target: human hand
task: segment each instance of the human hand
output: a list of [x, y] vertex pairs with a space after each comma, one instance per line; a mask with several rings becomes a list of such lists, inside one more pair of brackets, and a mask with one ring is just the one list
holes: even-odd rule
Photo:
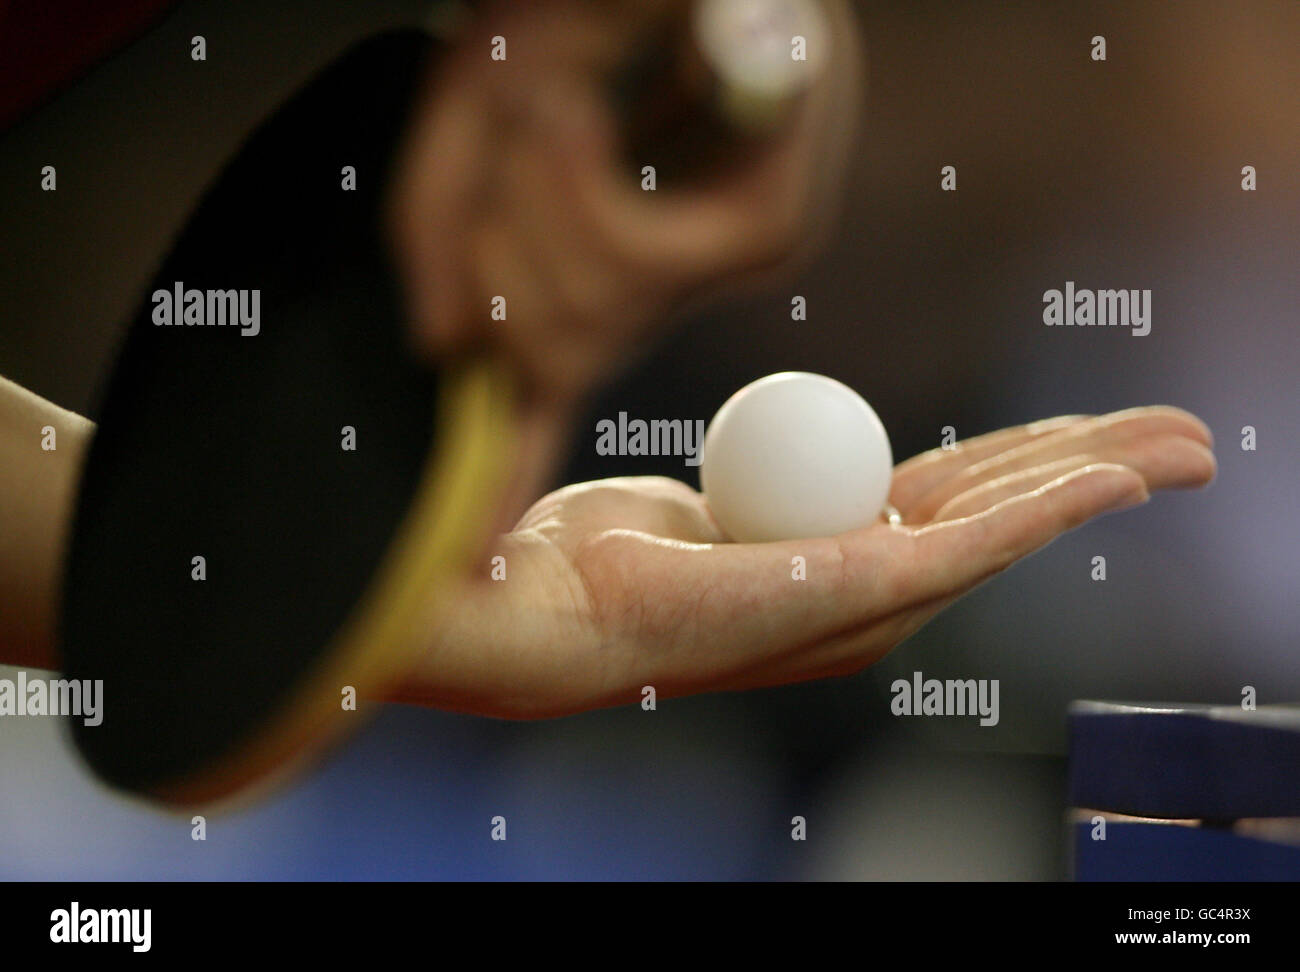
[[[390, 192], [389, 217], [397, 258], [408, 296], [417, 344], [432, 359], [475, 345], [493, 347], [515, 366], [526, 399], [560, 414], [618, 365], [631, 360], [633, 349], [687, 301], [769, 270], [804, 251], [815, 231], [823, 231], [842, 174], [861, 78], [855, 27], [843, 0], [825, 3], [831, 53], [787, 128], [707, 182], [641, 191], [640, 162], [627, 159], [609, 93], [609, 77], [646, 30], [644, 10], [667, 3], [541, 1], [490, 4], [469, 26], [430, 77], [407, 138]], [[507, 60], [490, 59], [491, 39], [498, 34], [507, 41]], [[492, 300], [506, 298], [506, 320], [491, 319]]]
[[[995, 432], [917, 456], [896, 467], [889, 501], [902, 513], [901, 525], [877, 524], [838, 536], [758, 544], [731, 543], [718, 531], [702, 495], [676, 480], [654, 477], [610, 479], [568, 486], [539, 500], [490, 553], [505, 557], [506, 579], [470, 581], [408, 679], [388, 698], [501, 717], [538, 718], [639, 701], [642, 686], [653, 685], [659, 698], [710, 691], [746, 689], [853, 673], [877, 661], [952, 601], [1058, 536], [1096, 516], [1145, 502], [1154, 489], [1203, 487], [1216, 472], [1210, 432], [1197, 418], [1179, 409], [1149, 406], [1096, 417], [1067, 416]], [[792, 580], [794, 556], [805, 558], [807, 580]]]

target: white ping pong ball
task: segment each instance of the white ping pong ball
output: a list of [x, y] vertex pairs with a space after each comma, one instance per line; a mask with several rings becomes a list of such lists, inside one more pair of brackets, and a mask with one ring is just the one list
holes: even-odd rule
[[870, 405], [850, 387], [825, 376], [803, 372], [786, 372], [767, 376], [740, 389], [723, 404], [710, 423], [702, 446], [700, 472], [703, 491], [718, 525], [735, 542], [760, 542], [828, 536], [867, 526], [877, 520], [886, 503], [892, 479], [892, 453], [886, 430]]

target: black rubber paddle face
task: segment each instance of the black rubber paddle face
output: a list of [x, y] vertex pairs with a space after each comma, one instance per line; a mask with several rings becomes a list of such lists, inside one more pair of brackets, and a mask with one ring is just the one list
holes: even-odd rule
[[[438, 381], [409, 354], [400, 302], [377, 227], [384, 176], [430, 47], [426, 37], [406, 32], [368, 42], [330, 69], [258, 132], [204, 200], [138, 311], [110, 384], [85, 469], [65, 578], [61, 650], [69, 679], [103, 679], [103, 724], [74, 727], [75, 742], [97, 772], [112, 783], [143, 793], [193, 776], [252, 740], [289, 702], [365, 591], [416, 491], [432, 442]], [[239, 307], [246, 320], [212, 324], [218, 304]], [[169, 312], [157, 290], [183, 296]], [[185, 291], [203, 292], [202, 325], [199, 312]], [[345, 188], [345, 166], [355, 167], [355, 190]], [[209, 302], [207, 291], [235, 291], [234, 305], [227, 294]]]

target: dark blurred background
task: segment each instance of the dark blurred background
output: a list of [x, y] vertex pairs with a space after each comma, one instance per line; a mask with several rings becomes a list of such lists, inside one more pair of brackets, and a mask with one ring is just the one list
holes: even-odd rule
[[[944, 425], [965, 436], [1039, 417], [1167, 401], [1200, 414], [1216, 433], [1220, 477], [1207, 493], [1161, 496], [1139, 512], [1104, 519], [1070, 535], [958, 603], [876, 667], [852, 678], [741, 695], [708, 696], [526, 725], [393, 706], [316, 774], [270, 800], [210, 823], [207, 842], [191, 842], [189, 823], [113, 797], [83, 773], [53, 719], [0, 723], [0, 876], [15, 878], [415, 878], [419, 877], [1064, 878], [1064, 709], [1072, 698], [1237, 702], [1251, 684], [1262, 703], [1300, 699], [1297, 375], [1300, 365], [1300, 3], [860, 3], [870, 68], [863, 123], [832, 244], [791, 286], [698, 313], [594, 402], [560, 481], [657, 472], [697, 482], [679, 459], [597, 457], [595, 423], [601, 417], [708, 418], [732, 390], [767, 372], [795, 369], [827, 373], [857, 388], [881, 413], [899, 459], [937, 445]], [[411, 0], [256, 3], [192, 0], [0, 137], [0, 373], [91, 417], [125, 317], [204, 187], [253, 126], [348, 44], [388, 25], [423, 21], [428, 4]], [[1001, 723], [890, 716], [890, 681], [918, 670], [928, 677], [1000, 679]], [[1070, 280], [1080, 287], [1152, 289], [1152, 332], [1044, 327], [1041, 294]], [[39, 192], [39, 169], [57, 163], [58, 193]], [[488, 840], [490, 817], [508, 818], [508, 842]], [[208, 61], [190, 61], [189, 38], [207, 37]], [[943, 165], [957, 167], [958, 191], [939, 191]], [[792, 816], [808, 818], [808, 841], [790, 840]], [[790, 320], [792, 295], [807, 297], [808, 320]], [[1091, 37], [1106, 36], [1107, 61], [1090, 60]], [[1258, 191], [1241, 190], [1242, 166], [1257, 168]], [[1244, 425], [1258, 429], [1258, 451], [1240, 449]], [[1095, 555], [1107, 557], [1108, 580], [1089, 579]]]

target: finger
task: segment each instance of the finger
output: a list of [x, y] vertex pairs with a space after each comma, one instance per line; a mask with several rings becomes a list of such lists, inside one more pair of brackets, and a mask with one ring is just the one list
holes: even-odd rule
[[1127, 508], [1144, 502], [1150, 497], [1142, 476], [1129, 467], [1099, 463], [1079, 469], [1030, 492], [1005, 500], [976, 515], [926, 526], [914, 532], [912, 556], [898, 570], [896, 601], [918, 603], [969, 589], [1088, 520], [1103, 513]]
[[1077, 424], [1050, 436], [1022, 444], [964, 468], [911, 504], [904, 517], [907, 522], [921, 523], [929, 521], [943, 505], [965, 491], [1010, 474], [1078, 454], [1092, 454], [1102, 461], [1131, 466], [1148, 478], [1151, 488], [1187, 488], [1204, 485], [1214, 474], [1214, 460], [1205, 443], [1198, 420], [1175, 410], [1168, 412], [1130, 414]]
[[537, 121], [520, 140], [520, 148], [501, 161], [504, 203], [496, 216], [538, 257], [544, 277], [554, 283], [555, 307], [563, 309], [546, 322], [549, 331], [569, 327], [577, 340], [590, 321], [599, 321], [613, 335], [630, 319], [646, 318], [655, 312], [654, 292], [647, 293], [639, 277], [630, 277], [616, 259], [612, 259], [601, 236], [573, 206], [574, 150], [562, 134], [570, 125], [559, 119], [572, 109], [554, 95], [541, 95], [533, 118]]
[[564, 136], [552, 144], [566, 157], [569, 182], [563, 194], [581, 220], [602, 236], [602, 250], [619, 256], [640, 271], [675, 278], [680, 286], [724, 276], [778, 258], [795, 243], [815, 207], [809, 203], [837, 166], [838, 140], [824, 137], [848, 126], [828, 126], [833, 109], [843, 109], [846, 97], [833, 104], [838, 83], [857, 75], [850, 36], [832, 36], [834, 68], [813, 85], [784, 128], [762, 142], [753, 143], [716, 176], [675, 179], [671, 174], [660, 172], [654, 192], [642, 189], [643, 166], [656, 164], [656, 158], [627, 158], [616, 118], [599, 90], [577, 78], [548, 109]]
[[453, 78], [440, 83], [408, 138], [393, 191], [391, 217], [396, 259], [405, 281], [413, 324], [412, 340], [421, 352], [432, 355], [463, 338], [466, 264], [462, 243], [472, 228], [483, 159], [492, 140], [492, 116], [478, 86], [458, 82]]
[[1147, 406], [1119, 411], [1100, 416], [1071, 415], [1052, 418], [989, 433], [961, 442], [950, 448], [937, 448], [912, 458], [896, 466], [891, 493], [891, 503], [902, 512], [912, 509], [920, 498], [967, 468], [1013, 449], [1054, 436], [1059, 438], [1068, 430], [1078, 431], [1087, 422], [1090, 429], [1121, 423], [1137, 418], [1163, 416], [1182, 423], [1177, 427], [1192, 438], [1212, 447], [1212, 435], [1202, 421], [1184, 410], [1168, 406]]
[[[1148, 440], [1130, 441], [1112, 447], [1065, 457], [1036, 466], [1031, 466], [988, 479], [948, 500], [922, 522], [954, 519], [979, 512], [1003, 500], [1038, 487], [1074, 469], [1103, 462], [1127, 466], [1142, 475], [1149, 491], [1203, 486], [1213, 478], [1216, 468], [1214, 456], [1204, 445], [1178, 436], [1164, 436]], [[928, 496], [916, 509], [917, 517], [927, 516], [932, 501]]]
[[[795, 236], [803, 215], [803, 196], [791, 186], [792, 175], [799, 171], [788, 156], [793, 150], [783, 144], [770, 147], [727, 180], [694, 190], [659, 186], [652, 192], [641, 189], [641, 165], [622, 159], [610, 123], [591, 114], [583, 138], [569, 143], [565, 196], [571, 200], [575, 215], [596, 235], [601, 249], [626, 265], [629, 271], [666, 278], [683, 288], [768, 260]], [[576, 101], [569, 110], [580, 110]]]
[[1068, 457], [997, 478], [965, 491], [943, 505], [931, 519], [931, 523], [957, 519], [980, 513], [1004, 501], [1040, 488], [1074, 471], [1101, 462], [1099, 458], [1090, 453]]
[[958, 442], [951, 448], [939, 447], [913, 457], [899, 464], [894, 471], [890, 502], [901, 511], [909, 510], [917, 499], [968, 466], [1001, 452], [1092, 418], [1086, 415], [1066, 415], [999, 430]]

